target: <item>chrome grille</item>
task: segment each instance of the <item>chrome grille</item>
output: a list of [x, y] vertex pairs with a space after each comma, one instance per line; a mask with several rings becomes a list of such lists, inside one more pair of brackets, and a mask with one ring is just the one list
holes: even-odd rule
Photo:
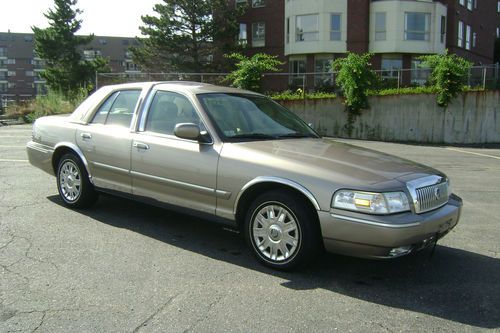
[[421, 213], [429, 211], [440, 207], [448, 202], [448, 186], [447, 182], [443, 182], [434, 185], [423, 187], [417, 188], [415, 189], [416, 195], [416, 200], [419, 205], [415, 207], [417, 213]]

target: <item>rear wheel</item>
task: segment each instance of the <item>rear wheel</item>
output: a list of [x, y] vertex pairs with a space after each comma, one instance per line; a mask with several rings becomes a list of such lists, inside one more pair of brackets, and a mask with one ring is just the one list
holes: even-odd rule
[[97, 199], [98, 195], [93, 186], [90, 182], [88, 174], [83, 164], [79, 158], [73, 154], [69, 153], [64, 155], [59, 161], [57, 175], [57, 183], [60, 196], [66, 205], [73, 208], [85, 208], [91, 206]]
[[267, 266], [279, 269], [290, 269], [306, 263], [320, 247], [321, 240], [316, 227], [316, 219], [313, 212], [300, 196], [284, 191], [272, 191], [261, 195], [251, 204], [245, 218], [245, 239], [258, 259]]

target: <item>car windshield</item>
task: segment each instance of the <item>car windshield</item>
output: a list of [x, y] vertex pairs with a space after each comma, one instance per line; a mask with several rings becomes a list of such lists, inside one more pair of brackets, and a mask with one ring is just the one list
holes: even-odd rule
[[198, 94], [199, 100], [210, 117], [215, 124], [217, 129], [225, 140], [233, 141], [271, 140], [293, 138], [319, 138], [318, 134], [305, 123], [297, 116], [277, 103], [267, 98], [255, 95], [245, 94], [221, 93]]

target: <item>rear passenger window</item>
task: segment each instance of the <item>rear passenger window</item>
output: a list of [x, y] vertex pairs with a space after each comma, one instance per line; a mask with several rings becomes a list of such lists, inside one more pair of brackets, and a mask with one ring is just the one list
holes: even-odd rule
[[99, 123], [109, 125], [116, 125], [125, 127], [129, 127], [131, 122], [134, 111], [141, 92], [140, 90], [125, 90], [113, 93], [100, 107], [93, 118], [92, 123]]
[[193, 123], [200, 126], [201, 130], [205, 130], [192, 104], [185, 96], [172, 92], [158, 91], [155, 95], [150, 107], [149, 110], [146, 121], [145, 130], [162, 134], [173, 135], [175, 126], [180, 123]]

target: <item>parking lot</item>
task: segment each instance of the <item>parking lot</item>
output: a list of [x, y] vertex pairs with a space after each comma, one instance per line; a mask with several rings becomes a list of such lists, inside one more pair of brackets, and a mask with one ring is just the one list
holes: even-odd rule
[[439, 243], [433, 254], [428, 250], [417, 255], [388, 261], [372, 261], [324, 254], [306, 271], [287, 273], [270, 270], [258, 264], [247, 249], [240, 234], [202, 220], [118, 198], [103, 195], [93, 209], [76, 211], [65, 208], [58, 196], [55, 178], [29, 165], [24, 147], [32, 132], [29, 125], [0, 127], [0, 332], [216, 332], [227, 331], [250, 332], [321, 331], [362, 332], [499, 331], [500, 325], [500, 205], [496, 195], [500, 195], [500, 149], [489, 149], [425, 146], [346, 140], [351, 143], [386, 152], [429, 165], [446, 173], [451, 179], [453, 191], [464, 199], [463, 214], [459, 225]]

